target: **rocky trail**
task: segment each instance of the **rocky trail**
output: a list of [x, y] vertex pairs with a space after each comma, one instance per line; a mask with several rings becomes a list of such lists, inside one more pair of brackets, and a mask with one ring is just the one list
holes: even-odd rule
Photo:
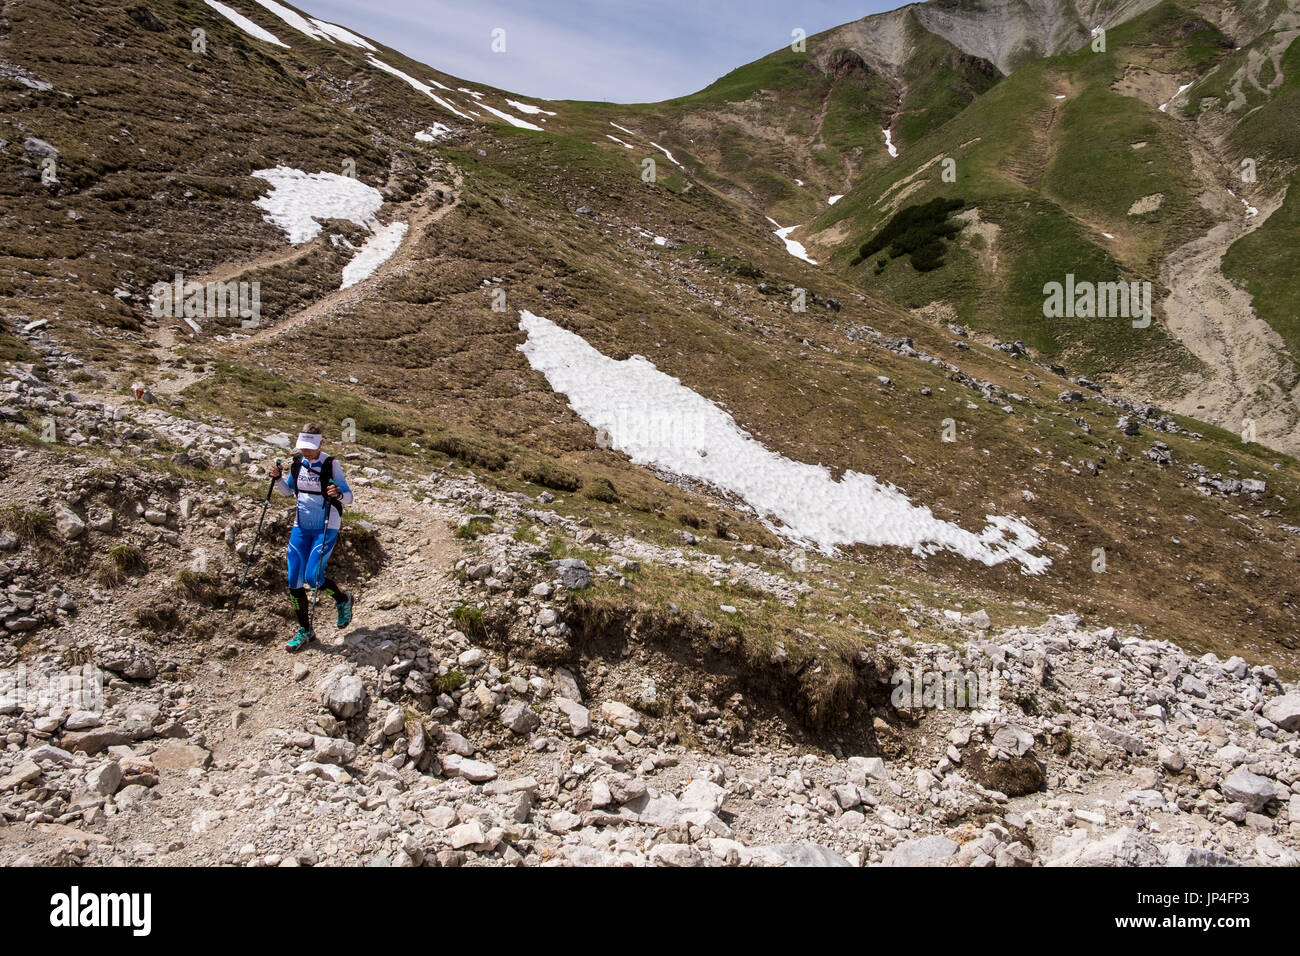
[[431, 181], [424, 193], [392, 214], [392, 221], [407, 221], [409, 228], [399, 248], [366, 280], [346, 288], [330, 292], [307, 307], [246, 337], [240, 336], [233, 340], [230, 348], [239, 351], [255, 348], [324, 318], [345, 313], [364, 297], [371, 294], [374, 280], [401, 274], [411, 263], [418, 247], [432, 224], [442, 219], [460, 204], [460, 174], [450, 167], [451, 182]]
[[[430, 181], [422, 193], [407, 203], [399, 204], [388, 213], [390, 221], [407, 221], [409, 228], [398, 249], [366, 280], [328, 293], [297, 312], [249, 335], [237, 333], [222, 345], [224, 351], [237, 355], [320, 319], [345, 313], [372, 292], [376, 280], [402, 273], [411, 263], [416, 249], [432, 224], [442, 219], [460, 203], [460, 173], [448, 166], [450, 182]], [[272, 252], [251, 260], [223, 264], [194, 280], [201, 284], [230, 282], [265, 269], [294, 262], [310, 254], [317, 246], [316, 241]], [[151, 327], [151, 351], [161, 367], [171, 368], [175, 363], [177, 345], [193, 331], [185, 327], [183, 319], [157, 319]], [[160, 397], [175, 395], [211, 374], [211, 366], [199, 368], [178, 368], [151, 384], [151, 390]]]
[[[566, 513], [564, 497], [499, 492], [457, 467], [416, 474], [363, 447], [339, 448], [358, 499], [334, 563], [359, 600], [354, 624], [338, 633], [322, 606], [319, 643], [292, 657], [280, 649], [291, 627], [278, 570], [290, 505], [277, 502], [242, 609], [231, 611], [234, 581], [258, 519], [262, 467], [288, 439], [185, 418], [162, 403], [71, 398], [54, 362], [41, 371], [13, 365], [0, 376], [6, 409], [45, 413], [56, 399], [70, 410], [64, 449], [18, 446], [4, 451], [0, 675], [0, 864], [463, 865], [1001, 866], [1298, 864], [1300, 853], [1300, 691], [1268, 667], [1203, 655], [1061, 614], [1039, 625], [994, 630], [986, 614], [912, 608], [943, 623], [946, 642], [865, 645], [858, 655], [858, 700], [849, 725], [806, 727], [789, 705], [797, 681], [778, 646], [766, 674], [736, 666], [687, 618], [658, 629], [593, 633], [582, 598], [593, 589], [627, 587], [653, 562], [712, 579], [734, 577], [778, 600], [796, 600], [802, 584], [736, 559], [601, 534]], [[116, 472], [109, 453], [166, 464], [162, 441], [208, 477], [162, 468]], [[537, 538], [566, 542], [592, 558], [557, 558]], [[30, 344], [52, 360], [59, 349], [35, 330]]]

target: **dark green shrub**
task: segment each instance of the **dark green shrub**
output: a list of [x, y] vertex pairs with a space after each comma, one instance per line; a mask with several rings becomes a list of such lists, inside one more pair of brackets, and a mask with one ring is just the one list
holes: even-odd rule
[[[963, 226], [951, 218], [954, 213], [965, 207], [965, 201], [959, 198], [938, 197], [926, 203], [907, 207], [899, 212], [871, 239], [861, 246], [851, 265], [857, 265], [883, 250], [893, 259], [907, 254], [914, 269], [923, 272], [931, 271], [942, 266], [946, 248], [944, 241], [954, 239]], [[883, 271], [885, 259], [877, 260], [876, 275]]]

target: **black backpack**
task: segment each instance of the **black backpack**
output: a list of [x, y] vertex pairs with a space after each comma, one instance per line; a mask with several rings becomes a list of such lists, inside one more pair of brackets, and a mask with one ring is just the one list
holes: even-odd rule
[[[333, 478], [333, 469], [334, 459], [328, 455], [323, 455], [321, 463], [321, 490], [317, 492], [303, 490], [301, 493], [318, 494], [323, 497], [327, 505], [334, 507], [338, 510], [341, 519], [343, 515], [344, 507], [342, 500], [329, 497], [326, 493], [328, 486], [336, 483]], [[303, 465], [303, 459], [301, 454], [295, 454], [291, 466], [291, 473], [296, 491], [298, 487], [298, 477]]]

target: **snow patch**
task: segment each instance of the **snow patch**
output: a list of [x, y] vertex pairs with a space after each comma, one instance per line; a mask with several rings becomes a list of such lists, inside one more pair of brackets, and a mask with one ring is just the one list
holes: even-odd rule
[[828, 198], [828, 205], [833, 205], [837, 203], [841, 198], [842, 200], [844, 194], [836, 194], [838, 195], [833, 195]]
[[[373, 66], [400, 78], [413, 88], [427, 95], [445, 109], [466, 119], [472, 119], [468, 115], [458, 109], [449, 102], [435, 94], [431, 86], [420, 81], [400, 70], [372, 56], [368, 56], [368, 62]], [[448, 88], [436, 81], [431, 81], [440, 89], [447, 90]]]
[[503, 111], [498, 110], [491, 106], [485, 103], [478, 103], [482, 108], [503, 120], [518, 128], [527, 129], [537, 131], [544, 131], [541, 127], [513, 116]]
[[311, 22], [296, 11], [273, 0], [256, 0], [254, 1], [295, 29], [318, 41], [334, 42], [328, 33], [314, 26]]
[[524, 103], [511, 99], [506, 99], [507, 104], [526, 115], [531, 115], [544, 114], [550, 116], [556, 116], [557, 112], [547, 111], [534, 105]]
[[788, 252], [792, 255], [813, 265], [818, 265], [817, 261], [811, 259], [801, 242], [788, 238], [789, 234], [800, 227], [799, 225], [782, 227], [773, 219], [767, 217], [769, 222], [776, 226], [775, 234], [783, 241]]
[[395, 222], [380, 229], [366, 241], [358, 252], [343, 269], [341, 289], [345, 289], [368, 278], [398, 250], [407, 232], [407, 223]]
[[1188, 84], [1181, 86], [1170, 100], [1159, 107], [1159, 112], [1167, 112], [1169, 106], [1188, 89], [1194, 84], [1189, 83]]
[[1242, 203], [1245, 208], [1247, 218], [1253, 217], [1258, 215], [1258, 209], [1252, 205], [1245, 199], [1237, 196], [1232, 190], [1227, 190], [1229, 194]]
[[350, 177], [326, 172], [311, 174], [291, 167], [279, 166], [272, 169], [254, 171], [251, 175], [270, 183], [272, 192], [255, 200], [255, 204], [266, 212], [265, 218], [285, 231], [291, 244], [296, 245], [315, 239], [322, 232], [319, 220], [340, 219], [371, 228], [383, 200], [379, 190]]
[[340, 26], [312, 17], [311, 22], [322, 31], [337, 40], [375, 53], [378, 49], [368, 42]]
[[882, 130], [884, 137], [887, 150], [890, 156], [894, 158], [898, 157], [899, 153], [897, 148], [892, 142], [892, 134], [890, 129], [886, 128]]
[[621, 139], [611, 134], [604, 134], [610, 139], [616, 143], [628, 149], [632, 149], [634, 148], [632, 144], [627, 143]]
[[417, 131], [414, 135], [416, 139], [422, 142], [433, 142], [446, 136], [452, 132], [451, 128], [441, 123], [435, 122], [432, 126], [425, 130]]
[[248, 35], [268, 43], [288, 49], [291, 48], [271, 33], [238, 12], [216, 0], [205, 0], [206, 4], [238, 27]]
[[669, 160], [680, 168], [683, 165], [674, 158], [671, 152], [657, 143], [651, 142], [651, 145], [662, 152]]
[[521, 312], [520, 328], [529, 336], [518, 348], [555, 391], [564, 394], [574, 412], [609, 438], [612, 447], [628, 455], [632, 462], [709, 483], [744, 500], [772, 532], [832, 555], [841, 545], [902, 546], [923, 557], [945, 549], [990, 566], [1016, 560], [1025, 574], [1042, 573], [1051, 559], [1030, 553], [1042, 544], [1039, 535], [1022, 520], [1003, 515], [987, 515], [987, 526], [978, 535], [934, 516], [928, 507], [913, 505], [900, 490], [869, 475], [847, 470], [837, 482], [826, 467], [791, 460], [770, 450], [739, 427], [729, 414], [637, 354], [619, 362], [602, 354], [580, 337], [527, 310]]
[[637, 136], [634, 132], [611, 121], [610, 125], [619, 130], [627, 134], [633, 136]]

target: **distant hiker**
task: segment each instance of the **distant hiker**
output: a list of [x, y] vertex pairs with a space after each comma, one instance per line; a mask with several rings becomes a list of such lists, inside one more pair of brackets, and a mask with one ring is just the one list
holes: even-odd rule
[[325, 568], [338, 537], [343, 506], [352, 504], [353, 496], [337, 460], [321, 452], [322, 434], [318, 424], [303, 425], [295, 447], [295, 454], [287, 476], [278, 462], [268, 470], [278, 492], [285, 496], [297, 496], [297, 510], [287, 552], [288, 587], [299, 626], [297, 633], [286, 645], [288, 652], [298, 651], [315, 639], [312, 617], [307, 603], [306, 586], [314, 587], [317, 598], [322, 591], [335, 599], [338, 627], [345, 627], [352, 619], [353, 599], [325, 574]]

